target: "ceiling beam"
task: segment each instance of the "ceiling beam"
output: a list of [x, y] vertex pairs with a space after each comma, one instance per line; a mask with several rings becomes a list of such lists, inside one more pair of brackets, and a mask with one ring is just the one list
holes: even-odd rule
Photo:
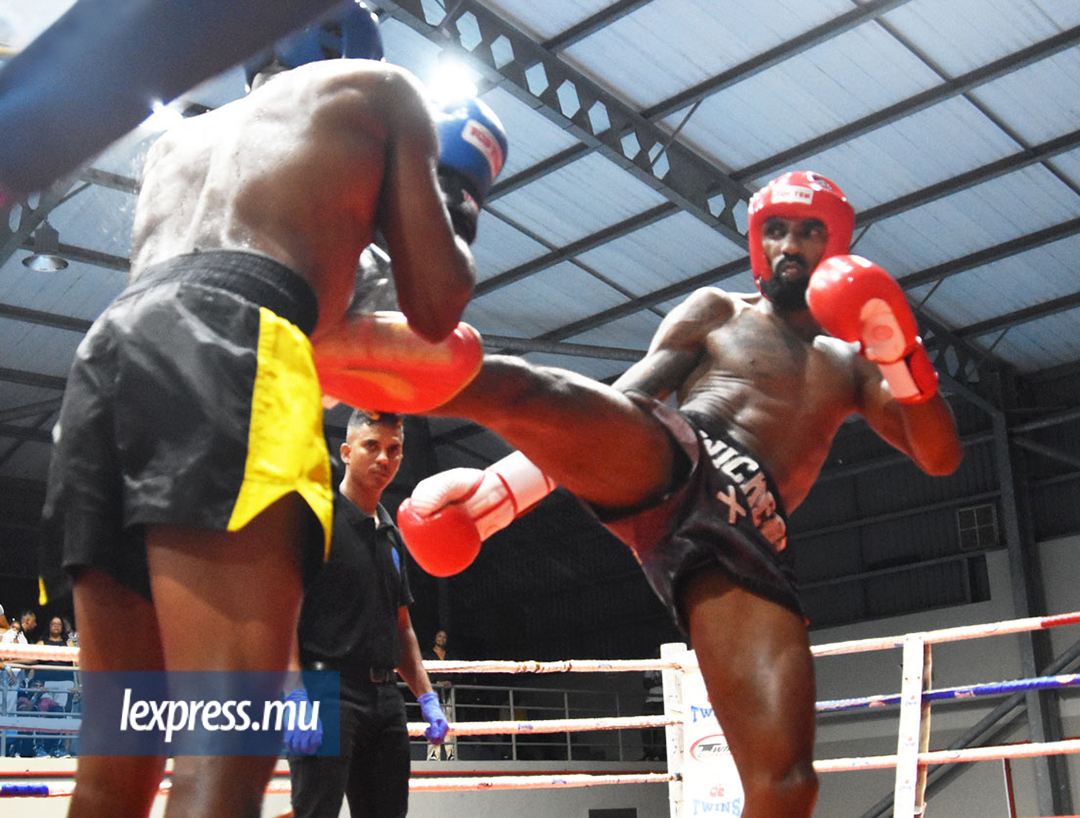
[[953, 331], [961, 338], [975, 337], [993, 332], [1008, 327], [1013, 327], [1066, 311], [1080, 307], [1080, 291], [1037, 304], [963, 327]]
[[1075, 218], [968, 254], [964, 256], [897, 278], [904, 290], [930, 283], [997, 261], [1007, 258], [1080, 233], [1080, 218]]
[[485, 205], [489, 205], [501, 197], [576, 161], [583, 156], [591, 152], [590, 147], [582, 143], [578, 143], [509, 177], [497, 181], [485, 199]]
[[[1019, 145], [1029, 148], [1029, 144], [1022, 133], [989, 105], [971, 93], [964, 93], [963, 97], [966, 102], [1011, 139]], [[884, 19], [879, 19], [876, 24], [880, 27], [943, 79], [949, 79], [949, 72], [931, 56], [890, 22]], [[1080, 196], [1080, 186], [1051, 163], [1044, 163], [1045, 169], [1064, 185]]]
[[700, 287], [709, 285], [749, 269], [749, 257], [744, 257], [710, 269], [608, 309], [542, 334], [541, 338], [557, 340], [573, 336], [655, 305], [684, 296]]
[[647, 226], [679, 211], [675, 203], [667, 202], [584, 237], [489, 278], [477, 284], [473, 298], [480, 297], [494, 290], [520, 280], [563, 261], [569, 260], [594, 248]]
[[8, 424], [0, 424], [0, 437], [14, 438], [18, 439], [52, 444], [52, 436], [51, 431]]
[[19, 406], [10, 407], [0, 411], [0, 423], [5, 423], [9, 421], [23, 419], [27, 417], [35, 417], [42, 414], [50, 414], [60, 409], [63, 397], [58, 397]]
[[0, 318], [5, 318], [43, 326], [66, 330], [83, 334], [88, 331], [92, 324], [89, 320], [33, 309], [8, 304], [0, 303]]
[[597, 359], [605, 359], [629, 362], [636, 362], [646, 355], [646, 350], [628, 349], [624, 348], [549, 341], [536, 338], [523, 338], [485, 334], [483, 340], [485, 348], [518, 353], [537, 352]]
[[1072, 47], [1080, 41], [1080, 26], [1075, 26], [1053, 36], [940, 84], [851, 122], [733, 172], [730, 176], [737, 181], [747, 181], [791, 165], [823, 151], [892, 123], [944, 101], [963, 94], [979, 86]]
[[[741, 242], [743, 234], [735, 220], [736, 206], [749, 200], [751, 192], [688, 148], [674, 141], [672, 136], [586, 76], [563, 62], [553, 53], [474, 0], [459, 0], [446, 12], [428, 16], [433, 7], [422, 0], [386, 0], [392, 15], [440, 46], [454, 49], [481, 73], [670, 200], [735, 242]], [[462, 31], [467, 32], [468, 49], [462, 44]]]
[[652, 1], [653, 0], [619, 0], [613, 4], [604, 8], [555, 36], [543, 42], [542, 47], [554, 53], [561, 51], [588, 37]]
[[0, 381], [4, 381], [17, 384], [63, 391], [66, 384], [66, 378], [14, 369], [0, 367]]
[[[646, 120], [657, 121], [708, 96], [733, 85], [864, 22], [873, 19], [911, 0], [873, 0], [859, 7], [780, 44], [727, 70], [722, 73], [646, 109], [641, 114]], [[596, 145], [578, 144], [561, 152], [555, 156], [527, 168], [493, 187], [488, 201], [538, 178], [593, 151]], [[559, 44], [564, 37], [577, 37], [578, 26], [592, 25], [591, 34], [599, 27], [590, 21], [608, 24], [617, 18], [611, 15], [612, 9], [625, 4], [619, 3], [601, 11], [591, 18], [544, 43], [543, 47], [554, 52], [560, 50]], [[645, 3], [626, 3], [635, 6]]]
[[865, 210], [857, 215], [857, 223], [859, 227], [875, 223], [957, 193], [1031, 165], [1043, 162], [1055, 156], [1080, 147], [1080, 130], [1076, 130], [1034, 146], [1028, 147], [995, 161]]
[[650, 120], [661, 119], [783, 62], [799, 54], [830, 40], [843, 33], [878, 17], [911, 0], [871, 0], [774, 47], [766, 50], [730, 68], [723, 72], [642, 111], [642, 116]]
[[1076, 468], [1080, 468], [1080, 458], [1062, 451], [1058, 448], [1052, 447], [1027, 438], [1014, 436], [1011, 438], [1014, 443], [1023, 448], [1041, 455], [1056, 461]]
[[139, 189], [139, 185], [136, 179], [91, 167], [79, 172], [78, 177], [82, 180], [98, 186], [109, 188], [118, 191], [137, 195]]

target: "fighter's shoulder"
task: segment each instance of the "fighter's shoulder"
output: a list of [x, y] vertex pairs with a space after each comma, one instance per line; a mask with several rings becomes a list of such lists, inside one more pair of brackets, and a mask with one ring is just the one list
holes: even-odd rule
[[744, 307], [745, 303], [741, 294], [731, 293], [715, 286], [709, 286], [696, 289], [677, 309], [682, 319], [689, 320], [707, 320], [712, 322], [725, 320], [730, 317], [738, 310]]
[[332, 90], [344, 87], [362, 91], [367, 100], [374, 103], [385, 102], [388, 108], [426, 106], [426, 92], [420, 80], [409, 70], [388, 62], [358, 59], [335, 59], [307, 64], [288, 72], [300, 80]]

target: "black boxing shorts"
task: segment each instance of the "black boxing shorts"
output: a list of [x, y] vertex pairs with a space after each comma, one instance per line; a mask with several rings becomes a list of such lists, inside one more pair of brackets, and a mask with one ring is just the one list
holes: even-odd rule
[[654, 591], [683, 631], [689, 631], [680, 600], [687, 581], [704, 568], [717, 565], [736, 583], [755, 594], [784, 606], [805, 619], [798, 597], [793, 572], [784, 550], [787, 545], [785, 516], [776, 486], [757, 461], [731, 440], [720, 423], [702, 414], [676, 411], [643, 394], [630, 391], [626, 395], [664, 424], [676, 453], [684, 455], [685, 475], [665, 496], [643, 508], [617, 510], [590, 508], [606, 527], [632, 549]]
[[79, 345], [68, 379], [57, 425], [43, 517], [42, 602], [67, 590], [71, 578], [87, 567], [100, 568], [142, 596], [151, 597], [143, 533], [146, 525], [169, 525], [223, 531], [237, 531], [277, 500], [295, 491], [305, 500], [322, 530], [305, 552], [305, 564], [328, 549], [333, 513], [329, 459], [323, 434], [321, 396], [308, 335], [315, 326], [319, 307], [307, 281], [276, 261], [245, 252], [217, 251], [179, 256], [146, 269], [102, 314]]

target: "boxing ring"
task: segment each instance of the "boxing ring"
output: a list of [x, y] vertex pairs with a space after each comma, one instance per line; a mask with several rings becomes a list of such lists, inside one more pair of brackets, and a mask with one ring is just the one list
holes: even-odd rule
[[[454, 736], [525, 735], [665, 728], [668, 762], [668, 772], [416, 777], [410, 783], [410, 791], [438, 793], [472, 791], [556, 789], [635, 784], [667, 784], [671, 818], [686, 818], [704, 811], [733, 816], [742, 812], [742, 789], [728, 748], [712, 714], [694, 653], [681, 644], [663, 645], [660, 659], [633, 660], [501, 661], [458, 661], [424, 662], [431, 673], [564, 674], [663, 671], [664, 715], [597, 718], [455, 722], [450, 726]], [[818, 774], [895, 768], [893, 816], [917, 818], [925, 813], [925, 789], [928, 766], [1080, 753], [1080, 739], [1038, 743], [1030, 742], [939, 751], [929, 750], [931, 705], [936, 702], [1080, 685], [1080, 674], [1066, 674], [936, 689], [931, 686], [932, 645], [1080, 624], [1080, 612], [833, 643], [811, 647], [815, 658], [900, 649], [903, 656], [900, 693], [818, 701], [816, 709], [821, 713], [899, 706], [899, 726], [895, 754], [821, 759], [813, 763]], [[69, 797], [73, 784], [47, 785], [13, 783], [11, 777], [0, 773], [0, 798], [17, 799], [25, 805], [23, 814], [34, 815], [33, 799]], [[1, 645], [0, 658], [5, 662], [74, 661], [78, 649], [37, 646]], [[270, 783], [268, 794], [288, 794], [288, 783]], [[426, 723], [409, 723], [410, 736], [423, 736]], [[15, 726], [10, 717], [1, 719], [0, 730]]]

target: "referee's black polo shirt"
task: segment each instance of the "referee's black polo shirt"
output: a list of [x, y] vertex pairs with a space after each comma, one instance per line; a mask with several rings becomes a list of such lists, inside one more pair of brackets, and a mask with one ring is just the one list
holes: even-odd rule
[[341, 671], [354, 670], [366, 677], [370, 668], [394, 669], [400, 663], [401, 650], [398, 625], [398, 609], [413, 602], [404, 565], [404, 546], [397, 528], [381, 504], [377, 508], [380, 526], [349, 500], [336, 493], [330, 556], [306, 589], [299, 622], [300, 664], [316, 661], [328, 662]]

